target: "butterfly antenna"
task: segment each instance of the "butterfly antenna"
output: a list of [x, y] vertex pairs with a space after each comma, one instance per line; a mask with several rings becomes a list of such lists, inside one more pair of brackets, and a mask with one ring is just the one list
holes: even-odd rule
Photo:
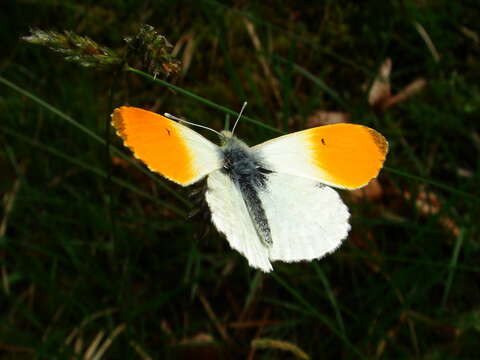
[[164, 116], [172, 120], [179, 121], [177, 122], [183, 123], [202, 128], [209, 130], [215, 133], [221, 137], [222, 138], [226, 137], [225, 136], [219, 132], [211, 128], [198, 124], [190, 122], [186, 120], [180, 118], [168, 113], [164, 113]]
[[246, 100], [243, 104], [240, 112], [232, 129], [232, 134], [233, 136], [236, 127], [241, 117], [243, 112], [247, 105], [247, 104]]

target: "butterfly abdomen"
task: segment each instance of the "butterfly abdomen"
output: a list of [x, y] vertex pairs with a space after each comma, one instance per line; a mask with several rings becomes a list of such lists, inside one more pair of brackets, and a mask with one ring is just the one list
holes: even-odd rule
[[265, 211], [259, 196], [259, 192], [267, 191], [267, 185], [268, 181], [267, 174], [271, 172], [265, 168], [260, 158], [253, 153], [246, 145], [236, 138], [230, 138], [222, 148], [223, 160], [223, 165], [222, 172], [229, 176], [230, 178], [240, 190], [244, 201], [253, 224], [260, 238], [264, 244], [269, 247], [273, 244], [271, 235], [271, 231]]

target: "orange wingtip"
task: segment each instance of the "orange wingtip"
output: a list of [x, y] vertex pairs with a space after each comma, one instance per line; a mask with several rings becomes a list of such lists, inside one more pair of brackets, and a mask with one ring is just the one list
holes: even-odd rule
[[308, 130], [311, 146], [314, 151], [314, 160], [316, 165], [323, 172], [323, 176], [328, 183], [341, 188], [354, 189], [359, 188], [367, 184], [371, 179], [376, 177], [383, 165], [388, 149], [388, 142], [381, 134], [370, 128], [361, 125], [349, 124], [336, 124], [323, 126]]
[[149, 111], [133, 107], [124, 106], [116, 108], [112, 114], [112, 124], [117, 131], [117, 134], [124, 140], [124, 144], [131, 149], [135, 157], [141, 160], [152, 170], [173, 181], [183, 185], [190, 184], [196, 175], [192, 162], [192, 156], [182, 137], [180, 125], [169, 119], [161, 115]]

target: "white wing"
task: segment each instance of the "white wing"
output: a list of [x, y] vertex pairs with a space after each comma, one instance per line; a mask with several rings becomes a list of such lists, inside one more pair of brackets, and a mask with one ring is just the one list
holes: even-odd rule
[[272, 247], [266, 247], [260, 239], [253, 225], [241, 193], [228, 176], [217, 170], [208, 176], [206, 198], [212, 213], [212, 221], [220, 232], [224, 233], [230, 246], [245, 256], [251, 266], [267, 272], [271, 271], [272, 267], [269, 260], [278, 260], [290, 262], [320, 258], [336, 249], [347, 235], [350, 228], [348, 210], [336, 191], [327, 186], [321, 185], [314, 181], [294, 176], [276, 173], [268, 174], [267, 190], [258, 192], [271, 230], [273, 243]]
[[320, 258], [336, 249], [347, 236], [350, 229], [348, 221], [350, 215], [347, 208], [336, 191], [329, 187], [309, 179], [278, 173], [268, 174], [268, 190], [259, 193], [271, 230], [273, 244], [269, 251], [270, 260], [279, 260], [289, 262]]
[[231, 247], [245, 256], [252, 267], [268, 272], [272, 270], [268, 255], [268, 248], [263, 245], [254, 227], [248, 211], [240, 191], [228, 176], [218, 170], [213, 172], [208, 176], [207, 181], [208, 190], [205, 195], [212, 214], [212, 220], [217, 229], [225, 235]]

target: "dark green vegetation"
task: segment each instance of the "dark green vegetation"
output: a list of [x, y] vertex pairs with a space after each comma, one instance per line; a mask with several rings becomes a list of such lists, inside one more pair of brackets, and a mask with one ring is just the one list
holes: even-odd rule
[[[274, 1], [261, 2], [171, 1], [5, 1], [0, 6], [0, 199], [0, 359], [134, 359], [187, 358], [290, 359], [308, 354], [312, 359], [478, 358], [480, 329], [479, 156], [480, 58], [479, 5], [477, 1], [414, 1], [370, 2], [326, 1], [322, 2]], [[373, 127], [385, 135], [391, 144], [385, 170], [365, 194], [341, 192], [351, 209], [353, 230], [340, 250], [318, 262], [294, 264], [276, 263], [273, 275], [254, 272], [213, 228], [205, 237], [200, 236], [209, 222], [197, 217], [188, 222], [184, 217], [194, 206], [186, 191], [136, 165], [114, 136], [111, 165], [106, 161], [105, 124], [113, 107], [128, 104], [174, 114], [216, 129], [223, 129], [228, 113], [201, 99], [238, 111], [244, 99], [250, 101], [245, 115], [260, 122], [241, 121], [236, 133], [252, 145], [278, 135], [262, 123], [286, 133], [319, 123], [323, 111], [336, 111], [340, 119], [350, 114], [350, 121]], [[134, 71], [100, 70], [82, 67], [45, 48], [20, 40], [31, 28], [74, 31], [122, 54], [125, 47], [124, 37], [136, 34], [142, 23], [151, 24], [173, 44], [183, 65], [178, 75], [156, 77], [180, 88], [178, 92]], [[379, 81], [371, 91], [379, 68], [388, 57], [394, 65], [390, 76], [393, 100]], [[128, 65], [152, 73], [135, 58]], [[421, 91], [404, 90], [413, 82]]]

